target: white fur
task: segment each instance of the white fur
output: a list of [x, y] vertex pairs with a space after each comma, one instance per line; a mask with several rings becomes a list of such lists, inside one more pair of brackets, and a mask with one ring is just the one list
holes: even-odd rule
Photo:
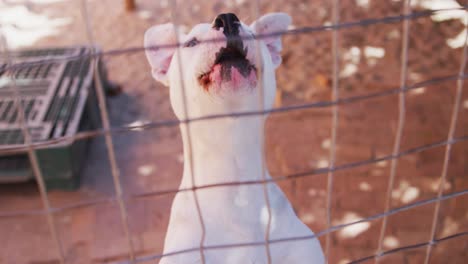
[[[191, 167], [197, 186], [220, 183], [258, 180], [262, 179], [261, 164], [265, 162], [262, 154], [261, 143], [261, 134], [264, 128], [264, 117], [260, 116], [236, 117], [191, 122], [189, 128], [185, 125], [181, 125], [184, 148], [184, 171], [180, 188], [189, 188], [193, 185]], [[226, 41], [200, 44], [190, 48], [168, 49], [154, 49], [146, 53], [155, 79], [169, 85], [173, 110], [179, 119], [192, 118], [216, 114], [260, 110], [258, 87], [233, 91], [227, 89], [216, 92], [204, 90], [197, 81], [197, 76], [210, 68], [214, 62], [216, 52], [222, 47], [226, 46]], [[264, 241], [268, 216], [262, 185], [243, 185], [209, 188], [196, 191], [206, 229], [205, 246], [210, 246]], [[201, 229], [193, 192], [181, 192], [176, 195], [173, 204], [164, 249], [164, 253], [199, 247], [201, 238]], [[291, 237], [313, 235], [308, 227], [299, 220], [285, 196], [276, 184], [270, 183], [268, 187], [272, 217], [270, 239], [278, 239]], [[318, 239], [309, 239], [290, 242], [270, 244], [272, 263], [325, 263]], [[264, 105], [267, 109], [272, 107], [276, 89], [275, 70], [281, 61], [281, 41], [279, 36], [259, 41], [263, 66]], [[263, 246], [205, 250], [204, 254], [207, 264], [267, 263], [266, 252]], [[241, 35], [263, 34], [285, 30], [291, 22], [289, 15], [276, 13], [262, 17], [249, 27], [242, 23]], [[150, 28], [145, 35], [145, 47], [174, 43], [176, 38], [171, 24], [166, 24]], [[179, 36], [179, 41], [186, 41], [196, 37], [200, 40], [217, 38], [223, 40], [224, 35], [207, 24], [199, 24], [188, 34]], [[164, 257], [160, 264], [172, 264], [201, 263], [200, 251]], [[257, 63], [258, 56], [254, 41], [244, 40], [244, 46], [248, 48], [247, 58], [253, 64]], [[185, 90], [188, 116], [185, 116], [182, 94], [183, 87]], [[188, 146], [188, 129], [190, 133], [192, 146]], [[190, 148], [194, 159], [190, 161]], [[179, 77], [182, 69], [183, 78]], [[271, 178], [267, 171], [266, 178]]]

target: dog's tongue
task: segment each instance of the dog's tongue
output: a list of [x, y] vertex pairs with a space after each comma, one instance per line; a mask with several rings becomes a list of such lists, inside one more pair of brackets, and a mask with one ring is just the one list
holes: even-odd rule
[[256, 75], [254, 71], [250, 70], [246, 72], [241, 73], [239, 69], [233, 65], [227, 65], [217, 64], [214, 65], [210, 74], [210, 78], [216, 86], [221, 87], [223, 83], [229, 83], [232, 89], [236, 89], [241, 88], [245, 86], [250, 86], [256, 83]]

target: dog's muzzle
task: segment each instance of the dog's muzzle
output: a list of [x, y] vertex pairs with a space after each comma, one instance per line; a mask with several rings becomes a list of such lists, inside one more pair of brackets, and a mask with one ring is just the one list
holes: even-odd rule
[[212, 24], [212, 28], [216, 30], [223, 30], [223, 34], [226, 36], [227, 42], [226, 47], [222, 47], [216, 54], [216, 58], [210, 71], [199, 76], [199, 83], [207, 90], [217, 76], [224, 82], [233, 80], [233, 73], [244, 78], [252, 78], [252, 72], [256, 74], [256, 68], [247, 58], [248, 49], [244, 45], [243, 41], [240, 35], [240, 22], [236, 15], [231, 13], [227, 13], [225, 14], [221, 14], [216, 17]]

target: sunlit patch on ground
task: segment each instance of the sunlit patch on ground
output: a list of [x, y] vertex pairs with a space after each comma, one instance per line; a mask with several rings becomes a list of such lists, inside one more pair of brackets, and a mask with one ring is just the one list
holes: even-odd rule
[[340, 260], [339, 260], [338, 264], [346, 264], [351, 262], [351, 260], [349, 259], [342, 259]]
[[321, 147], [324, 149], [330, 149], [331, 145], [331, 139], [328, 138], [328, 139], [323, 140], [321, 144]]
[[151, 165], [143, 165], [138, 168], [138, 173], [141, 175], [146, 177], [147, 176], [151, 175], [155, 170], [155, 166]]
[[[428, 9], [436, 10], [441, 9], [454, 9], [461, 8], [461, 5], [455, 0], [413, 0], [410, 4], [414, 7], [419, 6]], [[440, 22], [455, 19], [459, 19], [462, 23], [466, 23], [465, 21], [466, 15], [466, 11], [462, 10], [448, 10], [446, 11], [438, 12], [431, 16], [433, 21]]]
[[343, 70], [340, 73], [340, 77], [344, 78], [349, 77], [357, 73], [358, 69], [357, 65], [352, 63], [348, 63], [344, 66]]
[[383, 243], [384, 247], [388, 249], [395, 248], [399, 246], [399, 241], [396, 237], [392, 236], [388, 236], [384, 238]]
[[409, 91], [409, 94], [414, 95], [420, 95], [425, 93], [426, 91], [426, 87], [419, 87], [421, 88], [417, 88]]
[[[23, 4], [13, 5], [15, 1], [11, 1], [8, 5], [0, 1], [0, 23], [3, 27], [2, 28], [3, 33], [6, 38], [9, 47], [13, 49], [30, 46], [32, 45], [42, 38], [60, 34], [62, 28], [72, 22], [72, 19], [68, 17], [58, 18], [52, 18], [47, 15], [33, 12], [24, 5]], [[30, 1], [33, 3], [50, 3], [61, 2], [59, 1], [36, 1]]]
[[317, 196], [324, 196], [326, 195], [326, 191], [324, 190], [311, 188], [311, 189], [308, 190], [307, 194], [312, 197]]
[[467, 41], [466, 34], [467, 36], [467, 30], [465, 29], [455, 37], [447, 40], [447, 44], [452, 48], [460, 48], [464, 46]]
[[[370, 222], [361, 222], [363, 223], [359, 223], [348, 226], [342, 229], [338, 232], [338, 236], [343, 239], [347, 239], [354, 238], [361, 234], [367, 230], [368, 230], [370, 226]], [[339, 219], [336, 224], [343, 224], [355, 222], [359, 220], [363, 219], [363, 217], [353, 212], [347, 212], [340, 221]]]
[[441, 236], [444, 237], [452, 235], [458, 232], [460, 228], [460, 224], [450, 217], [446, 217], [448, 218], [445, 218], [442, 229]]
[[200, 9], [200, 5], [196, 4], [195, 3], [192, 7], [192, 9], [194, 12], [198, 12]]
[[362, 182], [359, 184], [359, 188], [361, 191], [365, 191], [367, 192], [372, 190], [372, 186], [368, 183], [366, 182]]
[[385, 54], [385, 49], [380, 47], [366, 46], [364, 49], [364, 54], [366, 58], [369, 65], [373, 66], [377, 64], [378, 60], [384, 58]]
[[370, 5], [370, 0], [355, 0], [357, 5], [363, 8], [368, 9]]
[[324, 158], [320, 158], [320, 159], [316, 161], [312, 161], [311, 164], [312, 167], [317, 168], [327, 168], [329, 166], [329, 162], [328, 159]]
[[387, 167], [388, 163], [388, 161], [384, 160], [385, 161], [380, 161], [375, 164], [377, 167], [383, 168]]
[[398, 200], [402, 203], [406, 204], [411, 202], [415, 200], [419, 197], [420, 193], [420, 192], [419, 188], [412, 186], [406, 181], [402, 180], [400, 183], [392, 192], [392, 198], [396, 200]]
[[383, 58], [385, 55], [385, 49], [380, 47], [366, 46], [364, 50], [364, 53], [367, 58]]
[[343, 59], [346, 64], [343, 68], [340, 73], [340, 77], [344, 78], [349, 77], [353, 75], [358, 72], [358, 64], [360, 63], [361, 55], [361, 50], [359, 47], [353, 46], [347, 51], [343, 54]]
[[[455, 0], [416, 0], [412, 1], [412, 6], [420, 6], [429, 9], [452, 9], [461, 8], [461, 5]], [[465, 10], [447, 10], [449, 11], [437, 12], [431, 17], [433, 21], [437, 22], [441, 22], [451, 20], [458, 20], [465, 25], [468, 23]], [[463, 47], [466, 43], [466, 38], [467, 32], [466, 28], [455, 37], [446, 40], [447, 45], [454, 49]]]
[[380, 169], [374, 169], [371, 171], [371, 175], [374, 176], [382, 176], [384, 175], [384, 171]]
[[169, 4], [168, 0], [160, 0], [159, 3], [160, 7], [165, 8], [167, 8]]
[[400, 31], [395, 29], [391, 30], [387, 35], [387, 37], [390, 41], [391, 40], [399, 39], [400, 37]]
[[410, 81], [415, 82], [419, 82], [423, 80], [422, 74], [413, 72], [409, 72], [411, 73], [408, 73], [408, 77]]
[[[430, 187], [432, 191], [437, 192], [439, 191], [440, 185], [441, 180], [440, 177], [435, 180], [436, 181], [431, 182]], [[451, 183], [446, 181], [444, 185], [444, 191], [446, 191], [450, 189], [451, 187]]]
[[152, 12], [148, 10], [142, 10], [138, 12], [138, 16], [143, 19], [150, 19], [152, 16]]
[[300, 219], [306, 224], [310, 224], [314, 223], [316, 219], [315, 220], [315, 216], [311, 213], [305, 213], [300, 216]]

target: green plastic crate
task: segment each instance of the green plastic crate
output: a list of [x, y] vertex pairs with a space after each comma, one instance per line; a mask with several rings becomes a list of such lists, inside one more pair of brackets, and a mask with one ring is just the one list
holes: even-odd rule
[[[20, 92], [24, 113], [33, 143], [73, 135], [80, 131], [93, 130], [99, 126], [99, 114], [94, 88], [92, 59], [78, 56], [92, 53], [92, 49], [88, 47], [66, 48], [20, 51], [12, 54], [16, 63], [53, 59], [68, 56], [76, 56], [77, 60], [56, 60], [46, 63], [26, 65], [19, 70], [15, 71], [16, 84]], [[11, 154], [2, 154], [2, 148], [11, 148], [23, 144], [24, 140], [20, 127], [17, 110], [14, 104], [10, 77], [1, 69], [5, 67], [0, 60], [0, 183], [22, 182], [34, 179], [27, 153]], [[66, 141], [51, 145], [41, 147], [36, 151], [40, 167], [48, 189], [58, 188], [68, 190], [72, 190], [78, 187], [80, 170], [83, 166], [90, 138], [76, 141]], [[107, 80], [103, 77], [106, 85]]]

